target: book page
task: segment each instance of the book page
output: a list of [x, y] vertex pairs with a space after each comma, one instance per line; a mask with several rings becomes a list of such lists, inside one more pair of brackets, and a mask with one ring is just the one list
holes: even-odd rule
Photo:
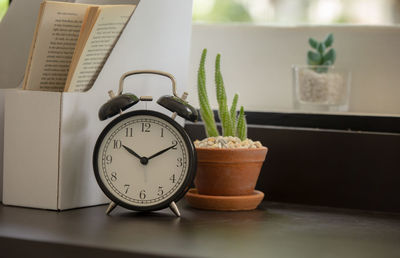
[[42, 2], [41, 16], [38, 20], [38, 24], [33, 41], [24, 82], [24, 89], [50, 91], [63, 91], [68, 73], [70, 64], [81, 27], [88, 5], [59, 2]]
[[85, 91], [91, 88], [109, 55], [114, 46], [131, 16], [136, 6], [134, 5], [110, 5], [108, 6], [101, 6], [97, 19], [86, 42], [86, 43], [80, 52], [78, 48], [83, 46], [78, 46], [74, 55], [74, 60], [78, 60], [70, 70], [65, 91], [74, 92], [78, 92]]
[[89, 8], [85, 16], [84, 22], [78, 39], [77, 42], [75, 50], [72, 58], [68, 75], [65, 86], [64, 91], [68, 91], [69, 86], [71, 82], [72, 76], [74, 74], [75, 70], [85, 46], [95, 24], [100, 13], [100, 8], [99, 6], [95, 6]]

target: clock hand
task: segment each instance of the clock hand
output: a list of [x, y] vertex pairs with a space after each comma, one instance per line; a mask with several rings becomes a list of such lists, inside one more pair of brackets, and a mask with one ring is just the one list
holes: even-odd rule
[[129, 153], [133, 155], [139, 159], [141, 159], [143, 158], [136, 153], [136, 152], [129, 148], [124, 145], [122, 145]]
[[148, 156], [148, 160], [149, 160], [164, 153], [165, 152], [175, 147], [176, 145], [177, 147], [177, 142], [176, 144], [162, 150], [154, 154], [149, 157]]
[[148, 160], [150, 160], [146, 157], [143, 157], [139, 156], [136, 152], [129, 148], [124, 145], [122, 145], [129, 153], [133, 155], [139, 159], [141, 164], [143, 165], [147, 165], [148, 164]]

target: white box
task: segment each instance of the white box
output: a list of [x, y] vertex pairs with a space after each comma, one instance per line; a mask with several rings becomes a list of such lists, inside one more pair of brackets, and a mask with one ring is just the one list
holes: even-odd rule
[[6, 92], [5, 103], [4, 173], [3, 200], [4, 204], [38, 208], [60, 210], [99, 204], [107, 202], [96, 183], [92, 174], [91, 157], [92, 149], [100, 130], [104, 127], [104, 123], [100, 122], [97, 117], [97, 110], [104, 100], [103, 98], [97, 98], [93, 92], [79, 93], [70, 93], [47, 92], [16, 90], [10, 90]]
[[[174, 75], [177, 81], [178, 94], [182, 92], [187, 83], [190, 46], [191, 20], [192, 1], [182, 0], [142, 0], [139, 4], [93, 86], [89, 91], [82, 93], [68, 93], [10, 90], [6, 92], [5, 105], [3, 199], [3, 204], [46, 209], [61, 210], [100, 204], [108, 202], [95, 181], [92, 165], [92, 156], [94, 145], [101, 131], [111, 120], [99, 121], [98, 110], [108, 99], [108, 90], [117, 91], [120, 76], [126, 71], [145, 69], [163, 70]], [[164, 78], [155, 78], [145, 75], [137, 78], [131, 77], [125, 81], [125, 91], [133, 92], [137, 95], [152, 95], [156, 100], [160, 95], [171, 94], [170, 82]], [[147, 107], [170, 114], [171, 113], [151, 102]], [[144, 109], [146, 104], [139, 103], [132, 109]]]
[[0, 202], [2, 202], [2, 198], [3, 190], [2, 192], [3, 184], [3, 156], [4, 144], [3, 146], [4, 140], [4, 102], [5, 96], [4, 96], [7, 89], [0, 89]]

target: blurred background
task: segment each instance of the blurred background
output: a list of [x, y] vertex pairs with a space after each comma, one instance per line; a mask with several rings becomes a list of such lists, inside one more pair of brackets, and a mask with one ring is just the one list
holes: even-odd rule
[[215, 23], [240, 22], [245, 23], [286, 25], [303, 24], [360, 24], [387, 25], [400, 23], [400, 0], [294, 0], [194, 0], [193, 15], [194, 22]]
[[9, 4], [9, 0], [0, 0], [0, 22], [1, 20], [5, 14], [8, 8]]
[[[259, 24], [293, 25], [296, 24], [362, 24], [381, 25], [400, 24], [400, 0], [294, 0], [194, 0], [193, 13], [193, 21], [205, 23], [226, 23], [235, 22]], [[0, 21], [5, 14], [11, 1], [9, 0], [0, 0]]]

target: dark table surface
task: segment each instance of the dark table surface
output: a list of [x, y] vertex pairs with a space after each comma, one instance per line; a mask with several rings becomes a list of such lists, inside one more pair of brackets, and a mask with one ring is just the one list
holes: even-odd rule
[[360, 211], [293, 205], [265, 202], [255, 211], [239, 212], [215, 212], [192, 209], [183, 201], [178, 204], [183, 217], [177, 218], [168, 210], [150, 213], [131, 212], [119, 207], [109, 217], [104, 214], [106, 206], [91, 207], [60, 212], [0, 206], [0, 257], [114, 257], [288, 257], [342, 257], [361, 258], [376, 257], [400, 257], [400, 214], [375, 213]]

